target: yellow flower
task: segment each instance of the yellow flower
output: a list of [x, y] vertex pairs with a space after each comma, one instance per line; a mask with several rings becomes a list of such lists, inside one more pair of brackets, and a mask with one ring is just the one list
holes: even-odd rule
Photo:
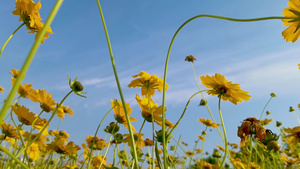
[[4, 122], [3, 121], [1, 125], [0, 125], [2, 132], [5, 136], [6, 137], [8, 137], [16, 139], [20, 139], [20, 137], [16, 130], [16, 128], [11, 125]]
[[193, 149], [198, 153], [202, 153], [204, 151], [202, 149], [198, 148], [197, 149]]
[[32, 161], [37, 161], [41, 155], [38, 144], [34, 143], [32, 143], [28, 148], [26, 151], [28, 155], [29, 154], [30, 159], [34, 160]]
[[246, 169], [247, 168], [246, 164], [243, 163], [240, 158], [236, 158], [234, 159], [230, 158], [230, 162], [238, 169]]
[[[123, 107], [122, 102], [121, 102], [117, 99], [111, 101], [111, 105], [113, 108], [114, 114], [115, 112], [115, 117], [116, 121], [122, 124], [128, 129], [128, 122], [126, 118], [125, 112]], [[134, 122], [138, 120], [132, 117], [130, 117], [130, 115], [132, 110], [133, 109], [129, 107], [129, 103], [125, 103], [130, 122]], [[131, 125], [132, 130], [135, 132], [136, 132], [135, 128]]]
[[219, 145], [215, 145], [222, 151], [225, 152], [225, 148]]
[[262, 123], [260, 124], [264, 126], [267, 125], [271, 122], [272, 122], [272, 119], [269, 119], [265, 118], [264, 120], [260, 121]]
[[[163, 88], [163, 79], [162, 79], [158, 77], [154, 74], [152, 76], [146, 72], [142, 71], [141, 70], [140, 74], [134, 75], [132, 77], [137, 79], [132, 80], [128, 87], [133, 87], [133, 88], [137, 87], [137, 88], [141, 87], [142, 93], [143, 96], [147, 96], [148, 93], [148, 96], [154, 96], [156, 88], [160, 92], [162, 92]], [[168, 89], [168, 85], [166, 83], [166, 90]], [[136, 78], [136, 77], [140, 77], [141, 78]]]
[[229, 100], [231, 102], [236, 105], [239, 102], [250, 100], [251, 95], [248, 95], [248, 92], [241, 90], [239, 84], [232, 84], [232, 82], [228, 82], [225, 78], [225, 76], [220, 74], [221, 73], [216, 73], [214, 77], [214, 75], [210, 76], [206, 75], [207, 76], [201, 76], [200, 78], [204, 86], [211, 89], [207, 93], [213, 95], [211, 96], [217, 95], [217, 96], [225, 101]]
[[202, 123], [202, 124], [207, 126], [208, 127], [219, 128], [217, 127], [221, 125], [220, 124], [214, 123], [209, 119], [208, 119], [201, 118], [197, 120]]
[[[14, 76], [12, 78], [11, 76], [12, 85], [14, 85], [14, 83], [20, 72], [20, 71], [13, 68], [11, 72], [8, 72]], [[25, 74], [23, 78], [25, 78], [26, 75]]]
[[288, 42], [292, 41], [293, 43], [299, 38], [300, 34], [299, 28], [300, 26], [300, 1], [298, 0], [290, 0], [288, 3], [288, 7], [283, 10], [283, 15], [286, 17], [296, 17], [293, 19], [282, 19], [283, 25], [286, 26], [290, 26], [282, 32], [282, 35], [287, 42]]
[[186, 153], [185, 151], [186, 157], [195, 156], [195, 153], [190, 151], [189, 149]]
[[[20, 16], [19, 21], [23, 21], [27, 28], [30, 32], [28, 33], [37, 33], [35, 39], [44, 26], [44, 25], [45, 24], [40, 21], [42, 20], [39, 13], [41, 6], [40, 0], [39, 2], [35, 4], [35, 2], [31, 0], [16, 0], [15, 6], [16, 4], [16, 10], [12, 12], [14, 15], [18, 15]], [[50, 36], [47, 34], [54, 34], [49, 26], [44, 36], [44, 38], [42, 41], [43, 44], [44, 40]]]
[[294, 145], [298, 145], [296, 144], [300, 143], [300, 126], [296, 126], [298, 127], [290, 128], [284, 128], [283, 131], [288, 134], [289, 134], [289, 135], [282, 137], [284, 138], [288, 138], [288, 143]]
[[300, 69], [300, 64], [298, 64], [298, 68]]
[[0, 87], [0, 92], [2, 95], [5, 90], [1, 85]]
[[[158, 104], [154, 102], [153, 101], [151, 98], [149, 99], [145, 97], [144, 97], [141, 99], [137, 93], [136, 98], [136, 99], [142, 111], [142, 115], [144, 119], [148, 122], [152, 122], [152, 117], [151, 110], [153, 114], [153, 119], [155, 123], [156, 123], [160, 126], [162, 126], [162, 116], [161, 118], [162, 112], [162, 106], [159, 106], [158, 108]], [[169, 121], [165, 120], [166, 125], [168, 122], [169, 124], [168, 126], [172, 126]], [[165, 110], [166, 112], [166, 107]], [[167, 127], [167, 125], [165, 126]]]
[[[138, 140], [138, 137], [139, 133], [134, 133], [135, 146], [136, 145], [137, 147], [137, 140], [139, 141], [138, 144], [138, 148], [141, 148], [141, 146], [144, 150], [145, 144], [145, 143], [142, 137], [143, 136], [145, 135], [142, 133], [140, 133], [140, 136]], [[125, 134], [123, 135], [127, 138], [124, 138], [124, 142], [129, 144], [127, 145], [130, 146], [132, 145], [132, 141], [130, 137], [130, 134]]]
[[91, 163], [95, 168], [99, 168], [101, 163], [102, 163], [101, 169], [105, 169], [106, 163], [106, 156], [105, 159], [102, 159], [104, 158], [98, 155], [94, 157], [93, 158], [91, 162]]
[[250, 164], [249, 169], [260, 169], [260, 166], [259, 165], [254, 163], [255, 162], [250, 162]]
[[37, 92], [33, 89], [31, 84], [29, 84], [25, 83], [24, 85], [19, 87], [18, 92], [19, 95], [24, 98], [28, 98], [34, 102], [38, 102], [37, 96]]
[[[46, 150], [46, 145], [45, 141], [47, 141], [47, 137], [44, 135], [40, 135], [37, 140], [34, 141], [34, 143], [36, 143], [41, 150]], [[33, 140], [38, 134], [39, 133], [35, 134], [30, 134], [30, 133], [26, 131], [23, 135], [24, 139], [24, 141], [28, 142], [29, 140]]]
[[64, 119], [65, 114], [69, 114], [69, 115], [73, 116], [73, 112], [74, 113], [72, 109], [63, 105], [62, 105], [58, 108], [57, 112], [58, 113], [56, 113], [59, 118]]
[[78, 151], [79, 149], [80, 151], [80, 147], [77, 145], [75, 145], [75, 143], [71, 141], [65, 146], [66, 155], [67, 154], [70, 156], [76, 156]]
[[47, 94], [46, 90], [44, 89], [40, 90], [37, 90], [38, 97], [36, 98], [38, 98], [38, 102], [40, 102], [40, 105], [41, 109], [48, 113], [49, 112], [54, 110], [56, 105], [56, 104], [51, 95], [51, 93]]
[[202, 135], [197, 135], [200, 140], [205, 141], [206, 140], [205, 137], [201, 136]]
[[89, 153], [90, 153], [89, 149], [86, 145], [86, 144], [83, 143], [82, 145], [83, 149], [83, 153], [84, 159], [90, 158], [89, 157]]
[[[108, 146], [108, 142], [107, 144], [104, 139], [99, 139], [98, 135], [97, 137], [96, 135], [95, 140], [94, 140], [94, 136], [90, 136], [92, 135], [88, 136], [87, 136], [85, 140], [87, 144], [88, 147], [91, 148], [99, 150], [102, 150], [103, 148]], [[93, 142], [93, 140], [94, 141], [94, 145]]]

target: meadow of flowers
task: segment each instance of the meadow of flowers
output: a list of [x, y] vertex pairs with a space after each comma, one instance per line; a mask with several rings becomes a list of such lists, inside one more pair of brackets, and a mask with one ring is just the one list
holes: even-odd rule
[[[239, 19], [213, 15], [197, 15], [184, 22], [177, 30], [172, 39], [168, 50], [163, 77], [148, 73], [142, 70], [133, 75], [128, 87], [133, 88], [137, 91], [135, 98], [141, 112], [139, 119], [131, 117], [132, 109], [125, 101], [114, 61], [113, 53], [102, 9], [99, 0], [97, 2], [105, 33], [110, 57], [106, 60], [111, 61], [120, 99], [110, 99], [111, 108], [101, 120], [93, 135], [87, 135], [83, 143], [76, 145], [69, 137], [68, 131], [62, 130], [50, 130], [51, 123], [56, 115], [60, 120], [68, 116], [73, 116], [74, 112], [71, 107], [64, 105], [64, 101], [72, 94], [84, 99], [87, 95], [81, 82], [75, 78], [68, 77], [69, 91], [61, 101], [55, 101], [50, 93], [45, 89], [34, 89], [32, 84], [22, 82], [41, 43], [46, 43], [53, 33], [50, 25], [64, 0], [57, 1], [45, 23], [43, 23], [39, 12], [42, 6], [40, 1], [36, 2], [32, 0], [16, 0], [15, 9], [12, 14], [19, 17], [20, 25], [9, 37], [3, 45], [0, 52], [0, 62], [5, 53], [5, 47], [13, 38], [14, 34], [20, 29], [27, 29], [29, 33], [35, 34], [35, 41], [22, 68], [12, 68], [10, 73], [12, 86], [6, 99], [1, 101], [0, 114], [1, 141], [0, 148], [1, 152], [0, 163], [1, 168], [84, 168], [102, 169], [133, 168], [177, 168], [210, 169], [229, 168], [246, 169], [300, 168], [300, 125], [292, 128], [282, 128], [282, 123], [271, 118], [262, 119], [263, 115], [271, 117], [269, 111], [263, 110], [260, 117], [250, 117], [239, 120], [243, 122], [235, 131], [240, 140], [237, 144], [228, 142], [221, 106], [222, 102], [229, 102], [236, 105], [251, 99], [249, 92], [243, 90], [241, 85], [230, 81], [221, 73], [197, 76], [194, 70], [193, 64], [196, 59], [193, 55], [186, 56], [185, 61], [190, 62], [198, 89], [188, 100], [178, 121], [167, 120], [167, 109], [165, 105], [166, 91], [169, 87], [166, 82], [167, 70], [171, 49], [177, 35], [183, 27], [193, 20], [203, 17], [219, 19], [236, 22], [251, 22], [269, 20], [281, 20], [284, 26], [288, 26], [282, 33], [283, 38], [288, 42], [296, 42], [300, 35], [300, 0], [289, 0], [288, 7], [283, 10], [283, 16], [246, 19]], [[209, 119], [201, 118], [197, 119], [205, 128], [198, 137], [193, 149], [185, 150], [185, 142], [173, 139], [173, 133], [178, 130], [178, 125], [184, 117], [190, 102], [197, 94], [202, 97], [199, 106], [205, 107], [211, 118]], [[209, 139], [207, 132], [212, 129], [218, 131], [223, 144], [216, 147], [210, 155], [203, 150], [203, 143]], [[204, 93], [214, 97], [218, 98], [218, 109], [220, 122], [216, 122], [204, 97]], [[35, 113], [25, 104], [29, 102], [40, 106], [40, 113]], [[280, 132], [276, 133], [265, 127], [272, 121], [276, 121], [276, 126]], [[152, 125], [151, 135], [145, 135], [142, 131], [146, 122]], [[163, 95], [161, 103], [156, 103], [154, 99], [159, 91]], [[110, 113], [114, 115], [114, 121], [106, 122], [105, 119]], [[138, 120], [143, 121], [142, 125], [139, 129], [133, 123]], [[200, 89], [197, 79], [199, 79], [206, 89]], [[0, 94], [9, 91], [0, 86]], [[276, 97], [276, 93], [270, 93], [270, 99], [265, 108], [272, 98]], [[98, 134], [100, 130], [105, 130], [106, 136]], [[126, 133], [121, 132], [120, 128], [126, 128]], [[296, 108], [290, 107], [290, 112], [294, 112]], [[184, 154], [178, 153], [179, 149], [183, 149]], [[154, 130], [158, 125], [161, 130]], [[47, 119], [45, 114], [51, 115]], [[283, 144], [278, 144], [280, 139]], [[110, 150], [112, 155], [108, 155]]]

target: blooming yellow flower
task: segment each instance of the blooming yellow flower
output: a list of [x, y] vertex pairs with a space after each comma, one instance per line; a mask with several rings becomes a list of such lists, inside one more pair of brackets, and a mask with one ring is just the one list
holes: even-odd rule
[[32, 161], [37, 161], [41, 155], [41, 152], [40, 152], [38, 144], [34, 143], [32, 143], [28, 148], [26, 151], [28, 155], [29, 154], [30, 159], [34, 160]]
[[202, 135], [197, 135], [200, 140], [205, 141], [206, 140], [205, 137], [201, 136]]
[[[111, 101], [111, 105], [113, 108], [114, 114], [115, 112], [115, 117], [116, 121], [122, 124], [128, 129], [128, 122], [126, 118], [125, 112], [123, 107], [122, 102], [121, 102], [117, 99]], [[130, 115], [132, 110], [133, 109], [129, 107], [129, 103], [126, 103], [126, 107], [130, 122], [134, 122], [138, 120], [132, 117], [130, 117]], [[131, 125], [132, 130], [135, 132], [136, 132], [135, 128]]]
[[[154, 102], [151, 98], [147, 99], [149, 98], [144, 97], [141, 99], [137, 93], [136, 98], [136, 100], [138, 103], [142, 111], [142, 115], [144, 119], [148, 122], [152, 122], [152, 117], [151, 110], [153, 114], [153, 119], [155, 123], [156, 123], [160, 126], [162, 126], [162, 119], [161, 114], [162, 116], [162, 106], [159, 106], [158, 108], [158, 104]], [[173, 126], [175, 125], [171, 125], [171, 124], [172, 123], [167, 120], [165, 120], [166, 126]], [[165, 110], [166, 112], [166, 107]]]
[[[46, 150], [46, 144], [45, 142], [47, 141], [47, 137], [44, 135], [40, 135], [37, 140], [34, 141], [34, 143], [36, 143], [41, 150]], [[33, 140], [38, 134], [39, 133], [35, 134], [32, 134], [26, 131], [27, 132], [23, 133], [24, 141], [28, 142], [29, 140]]]
[[234, 158], [236, 159], [230, 158], [230, 162], [238, 169], [246, 169], [247, 168], [246, 164], [243, 163], [240, 158]]
[[186, 157], [195, 156], [196, 154], [195, 153], [190, 151], [189, 149], [186, 153], [185, 151]]
[[289, 0], [288, 5], [288, 7], [283, 10], [283, 15], [286, 17], [296, 17], [293, 19], [282, 19], [283, 25], [286, 26], [290, 26], [282, 32], [282, 35], [287, 42], [288, 42], [292, 41], [293, 43], [299, 38], [300, 34], [299, 27], [300, 29], [300, 1], [298, 0]]
[[[142, 133], [140, 133], [140, 136], [138, 140], [138, 137], [139, 133], [134, 133], [135, 146], [136, 145], [137, 147], [137, 139], [138, 141], [138, 148], [143, 148], [144, 150], [145, 144], [145, 143], [142, 137], [143, 136], [145, 135]], [[130, 137], [130, 134], [124, 134], [124, 143], [128, 143], [128, 146], [132, 146], [132, 141]]]
[[101, 163], [102, 163], [101, 169], [105, 169], [106, 163], [106, 158], [107, 160], [106, 156], [104, 159], [102, 156], [96, 155], [98, 156], [93, 157], [92, 162], [91, 160], [91, 164], [95, 167], [93, 168], [99, 168]]
[[[137, 79], [132, 80], [128, 87], [133, 87], [133, 88], [137, 87], [137, 88], [141, 87], [142, 93], [143, 96], [147, 96], [148, 93], [148, 96], [154, 96], [156, 88], [160, 92], [162, 92], [163, 88], [163, 79], [162, 79], [158, 77], [154, 74], [152, 76], [146, 72], [142, 71], [139, 74], [131, 76]], [[166, 83], [166, 90], [168, 89], [168, 85]], [[136, 78], [139, 77], [141, 78]]]
[[0, 87], [0, 92], [2, 95], [5, 90], [1, 85]]
[[4, 137], [8, 137], [16, 139], [20, 139], [20, 137], [16, 130], [16, 128], [11, 125], [4, 122], [2, 122], [2, 124], [0, 126], [1, 129], [3, 134], [6, 136]]
[[33, 89], [31, 84], [29, 84], [25, 83], [24, 85], [19, 87], [18, 92], [19, 95], [24, 98], [28, 98], [34, 102], [38, 102], [37, 94], [36, 90]]
[[300, 126], [296, 126], [298, 127], [290, 128], [284, 128], [283, 131], [289, 135], [282, 137], [284, 138], [288, 138], [288, 143], [294, 145], [298, 145], [296, 144], [300, 143]]
[[[102, 150], [103, 148], [108, 146], [108, 142], [107, 144], [104, 139], [99, 139], [98, 135], [97, 137], [96, 135], [95, 140], [94, 140], [94, 136], [90, 135], [91, 136], [87, 136], [85, 140], [87, 144], [88, 147], [91, 148], [99, 150]], [[93, 142], [93, 140], [94, 141], [94, 145]]]
[[73, 116], [73, 112], [74, 113], [72, 109], [67, 106], [61, 105], [58, 109], [56, 114], [57, 114], [58, 117], [62, 119], [64, 119], [65, 114], [69, 114], [69, 115]]
[[251, 95], [248, 95], [248, 92], [241, 90], [239, 84], [232, 84], [232, 82], [228, 82], [225, 78], [225, 76], [220, 74], [221, 73], [216, 73], [214, 77], [214, 75], [210, 76], [206, 75], [207, 76], [201, 76], [200, 78], [204, 86], [211, 89], [207, 93], [213, 95], [211, 96], [217, 95], [217, 96], [225, 101], [227, 101], [228, 100], [236, 105], [239, 102], [250, 100]]
[[220, 124], [214, 123], [209, 119], [208, 119], [201, 118], [197, 120], [202, 123], [202, 124], [207, 126], [208, 127], [219, 128], [217, 127], [221, 125]]
[[49, 112], [54, 110], [56, 105], [56, 103], [53, 99], [50, 92], [48, 95], [45, 89], [41, 89], [43, 90], [37, 90], [37, 95], [38, 93], [37, 98], [39, 103], [40, 101], [40, 105], [41, 109], [48, 113]]
[[[41, 18], [39, 12], [41, 5], [40, 1], [37, 3], [31, 0], [16, 0], [15, 6], [16, 4], [16, 10], [12, 12], [14, 15], [18, 15], [20, 16], [19, 21], [23, 21], [27, 28], [30, 32], [28, 33], [36, 33], [36, 38], [44, 26], [44, 23], [41, 22], [42, 19]], [[44, 40], [45, 39], [49, 37], [49, 34], [53, 34], [52, 30], [49, 26], [44, 36], [44, 38], [42, 41], [43, 44]]]

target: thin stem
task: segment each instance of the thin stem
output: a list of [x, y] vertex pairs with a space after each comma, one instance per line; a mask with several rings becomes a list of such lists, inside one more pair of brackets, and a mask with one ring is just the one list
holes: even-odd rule
[[24, 168], [27, 169], [28, 169], [30, 168], [25, 165], [27, 164], [25, 164], [18, 159], [17, 157], [12, 154], [4, 147], [3, 148], [0, 144], [0, 150], [2, 151], [9, 156]]
[[137, 142], [137, 146], [136, 147], [138, 148], [139, 141], [140, 135], [146, 121], [146, 119], [144, 119], [144, 120], [138, 134]]
[[272, 99], [273, 98], [272, 95], [264, 107], [261, 114], [260, 119], [261, 120], [266, 108]]
[[166, 116], [164, 111], [165, 103], [165, 97], [166, 85], [167, 71], [170, 53], [171, 53], [172, 46], [177, 35], [184, 26], [188, 23], [195, 19], [203, 17], [207, 17], [212, 18], [226, 20], [230, 21], [243, 22], [248, 22], [265, 20], [276, 19], [295, 19], [295, 17], [265, 17], [261, 18], [245, 19], [238, 19], [225, 17], [212, 15], [208, 15], [204, 14], [205, 15], [198, 15], [191, 18], [184, 22], [177, 30], [173, 36], [173, 37], [170, 43], [167, 54], [166, 59], [164, 73], [163, 88], [162, 107], [162, 126], [163, 144], [163, 156], [165, 169], [169, 168], [166, 160], [167, 160], [166, 152], [167, 153], [166, 141], [164, 135], [165, 137], [165, 120]]
[[[191, 63], [191, 66], [193, 71], [195, 82], [200, 92], [200, 88], [198, 84], [196, 75], [193, 65], [193, 63]], [[205, 106], [207, 110], [208, 111], [210, 116], [212, 119], [215, 124], [216, 122], [214, 118], [212, 113], [211, 112], [209, 106], [208, 108], [208, 104], [205, 104]], [[224, 143], [225, 143], [224, 140], [224, 138], [218, 125], [217, 129], [221, 138], [223, 142]], [[204, 100], [205, 100], [205, 98], [202, 92], [201, 91], [201, 95]]]
[[[104, 18], [104, 17], [101, 6], [99, 0], [96, 0], [99, 10], [101, 18], [103, 25], [104, 30], [105, 32], [107, 43], [109, 50], [111, 61], [115, 77], [115, 78], [117, 85], [120, 97], [122, 101], [123, 106], [125, 113], [126, 119], [128, 123], [128, 128], [131, 140], [135, 140], [134, 139], [133, 133], [129, 116], [127, 110], [125, 101], [123, 95], [121, 87], [117, 73], [117, 72], [113, 56], [113, 54], [110, 42], [109, 36], [106, 25]], [[136, 147], [133, 141], [132, 143], [133, 152], [134, 156], [135, 164], [135, 168], [138, 169], [138, 161]]]
[[2, 54], [4, 50], [4, 48], [5, 48], [7, 44], [14, 35], [21, 27], [25, 25], [24, 21], [10, 36], [5, 42], [0, 51], [0, 58]]
[[250, 164], [251, 160], [252, 152], [252, 137], [250, 134], [250, 150], [249, 157], [247, 165], [247, 169], [249, 169]]
[[37, 51], [46, 32], [46, 31], [50, 25], [59, 9], [63, 1], [64, 0], [57, 0], [44, 26], [39, 34], [36, 39], [30, 51], [16, 80], [14, 84], [12, 89], [11, 89], [9, 94], [1, 110], [0, 115], [0, 125], [7, 113], [8, 109], [9, 109], [11, 104], [22, 81], [24, 76], [26, 73], [33, 59], [35, 54]]
[[226, 132], [225, 126], [222, 115], [221, 110], [221, 98], [219, 98], [219, 102], [218, 106], [219, 110], [219, 113], [221, 121], [224, 134], [225, 142], [225, 153], [223, 159], [221, 163], [220, 168], [222, 168], [223, 164], [224, 164], [227, 157], [228, 151], [227, 137]]
[[92, 148], [91, 147], [91, 152], [90, 152], [89, 156], [88, 169], [90, 167], [91, 161], [91, 157], [94, 149], [93, 148], [94, 143], [95, 145], [96, 136], [100, 128], [100, 127], [104, 120], [107, 116], [113, 109], [115, 106], [111, 108], [105, 115], [102, 119], [97, 128], [94, 135], [93, 141], [91, 146]]

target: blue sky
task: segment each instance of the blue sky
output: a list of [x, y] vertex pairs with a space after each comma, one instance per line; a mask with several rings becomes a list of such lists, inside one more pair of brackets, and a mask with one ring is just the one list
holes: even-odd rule
[[[205, 18], [193, 21], [183, 28], [175, 40], [170, 57], [167, 82], [170, 86], [166, 96], [167, 118], [175, 123], [180, 116], [189, 97], [197, 91], [190, 64], [184, 61], [186, 55], [194, 55], [197, 59], [194, 66], [200, 84], [200, 75], [222, 73], [228, 80], [239, 84], [243, 90], [248, 91], [251, 96], [251, 100], [237, 105], [222, 101], [222, 111], [227, 131], [229, 142], [239, 142], [237, 135], [237, 128], [246, 117], [259, 117], [264, 106], [270, 97], [271, 92], [277, 93], [277, 97], [273, 99], [268, 108], [271, 112], [274, 119], [283, 122], [283, 127], [292, 127], [299, 125], [293, 114], [288, 111], [290, 106], [296, 107], [300, 102], [299, 95], [300, 73], [297, 66], [300, 62], [299, 55], [299, 42], [293, 43], [286, 43], [280, 33], [285, 29], [280, 20], [246, 23], [241, 23]], [[23, 82], [31, 83], [35, 89], [45, 88], [58, 103], [69, 90], [67, 80], [69, 75], [73, 80], [76, 76], [84, 85], [87, 95], [87, 99], [71, 95], [64, 104], [71, 107], [74, 111], [74, 117], [67, 116], [62, 122], [60, 128], [70, 134], [70, 139], [80, 146], [86, 136], [93, 135], [98, 124], [104, 115], [110, 108], [110, 100], [119, 98], [100, 17], [97, 6], [96, 1], [77, 1], [65, 0], [61, 8], [51, 26], [54, 34], [41, 45]], [[133, 109], [132, 116], [140, 120], [132, 124], [139, 129], [143, 120], [140, 114], [140, 110], [135, 100], [135, 95], [140, 93], [140, 89], [133, 89], [126, 86], [133, 80], [131, 76], [143, 71], [163, 77], [164, 63], [171, 38], [179, 26], [188, 19], [199, 14], [208, 14], [239, 18], [250, 18], [282, 15], [282, 10], [287, 7], [287, 1], [210, 1], [129, 1], [107, 0], [101, 2], [111, 41], [116, 64], [126, 102], [129, 102]], [[13, 68], [20, 69], [34, 41], [34, 35], [27, 33], [26, 28], [21, 28], [7, 45], [0, 59], [0, 70], [1, 84], [6, 90], [4, 94], [0, 95], [0, 99], [5, 99], [9, 91], [11, 83], [9, 71]], [[199, 118], [209, 118], [206, 108], [198, 106], [200, 97], [196, 97], [191, 103], [184, 118], [174, 133], [176, 140], [182, 134], [182, 140], [192, 145], [204, 128], [198, 121]], [[1, 46], [13, 31], [22, 23], [18, 21], [18, 17], [11, 14], [15, 7], [14, 2], [0, 1], [0, 18], [1, 22], [0, 41]], [[211, 151], [214, 146], [222, 143], [216, 131], [208, 132], [207, 140], [204, 144], [204, 151]], [[55, 2], [41, 0], [42, 6], [40, 12], [44, 22]], [[217, 110], [217, 98], [206, 96], [215, 118], [220, 123]], [[103, 124], [99, 137], [104, 138], [103, 128], [114, 120], [112, 113]], [[150, 138], [151, 127], [148, 123], [142, 131]], [[35, 113], [39, 112], [38, 105], [30, 104], [31, 110]], [[155, 101], [161, 104], [161, 93], [156, 92]], [[57, 129], [58, 118], [51, 123], [51, 129]], [[278, 133], [273, 123], [267, 127]]]

